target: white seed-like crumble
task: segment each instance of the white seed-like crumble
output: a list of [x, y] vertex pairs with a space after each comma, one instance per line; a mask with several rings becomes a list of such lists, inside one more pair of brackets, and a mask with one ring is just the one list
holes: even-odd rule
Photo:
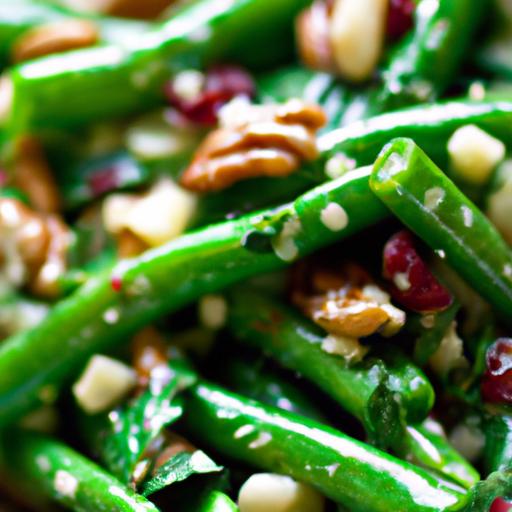
[[341, 205], [331, 202], [322, 210], [321, 215], [321, 220], [324, 226], [330, 230], [335, 232], [343, 230], [347, 226], [349, 221], [348, 216], [346, 212]]

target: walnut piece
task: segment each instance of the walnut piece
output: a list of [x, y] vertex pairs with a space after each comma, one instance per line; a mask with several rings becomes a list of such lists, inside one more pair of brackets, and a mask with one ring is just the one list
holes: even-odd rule
[[58, 291], [57, 284], [58, 279], [66, 269], [66, 255], [70, 240], [70, 233], [67, 227], [57, 215], [45, 215], [34, 211], [20, 201], [10, 198], [0, 198], [0, 263], [2, 272], [7, 282], [14, 287], [19, 287], [27, 285], [34, 294], [42, 297], [51, 298], [56, 296]]
[[91, 46], [97, 43], [99, 39], [99, 32], [97, 26], [92, 21], [79, 19], [67, 19], [40, 25], [28, 30], [18, 37], [13, 46], [12, 53], [12, 61], [19, 62], [34, 59], [42, 56]]
[[221, 122], [220, 128], [210, 133], [199, 147], [191, 164], [182, 175], [181, 184], [186, 188], [200, 192], [210, 192], [224, 189], [241, 180], [258, 177], [279, 177], [286, 176], [298, 169], [302, 161], [309, 161], [315, 159], [318, 153], [316, 142], [316, 131], [326, 123], [326, 115], [320, 107], [293, 99], [282, 105], [252, 105], [243, 100], [235, 99], [223, 108], [219, 114]]
[[337, 270], [316, 268], [305, 270], [307, 282], [293, 292], [292, 299], [306, 315], [332, 335], [351, 338], [365, 337], [378, 332], [386, 336], [394, 335], [405, 323], [405, 313], [390, 304], [390, 296], [377, 286], [366, 271], [357, 265], [353, 264], [346, 264]]

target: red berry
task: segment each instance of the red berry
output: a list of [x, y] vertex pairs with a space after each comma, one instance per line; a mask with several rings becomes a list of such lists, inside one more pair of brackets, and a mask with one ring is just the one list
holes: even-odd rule
[[397, 302], [411, 310], [419, 312], [433, 312], [443, 310], [450, 306], [453, 300], [451, 293], [438, 282], [418, 253], [415, 247], [415, 241], [410, 232], [404, 230], [393, 235], [385, 245], [383, 257], [384, 262], [383, 269], [383, 275], [392, 282], [390, 292]]
[[499, 497], [492, 502], [489, 512], [508, 512], [512, 511], [512, 503], [508, 501], [505, 501], [503, 498]]
[[239, 67], [225, 65], [211, 68], [206, 74], [205, 79], [205, 84], [201, 93], [194, 99], [184, 99], [177, 95], [174, 89], [172, 81], [167, 84], [165, 88], [166, 95], [170, 103], [185, 117], [193, 123], [204, 125], [214, 125], [217, 121], [217, 113], [220, 108], [234, 97], [242, 95], [252, 97], [255, 92], [254, 82], [249, 74]]
[[512, 338], [499, 338], [488, 348], [486, 356], [486, 371], [482, 377], [481, 388], [482, 396], [486, 402], [512, 404]]
[[390, 40], [396, 40], [400, 38], [412, 28], [413, 24], [413, 16], [415, 9], [415, 4], [413, 0], [390, 0], [387, 22], [387, 34]]

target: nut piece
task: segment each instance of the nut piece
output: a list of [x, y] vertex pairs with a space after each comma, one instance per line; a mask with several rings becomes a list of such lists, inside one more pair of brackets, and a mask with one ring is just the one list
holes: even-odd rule
[[13, 45], [12, 54], [12, 61], [19, 62], [33, 59], [47, 55], [87, 47], [94, 45], [98, 42], [99, 36], [98, 29], [94, 23], [88, 20], [72, 19], [68, 19], [41, 25], [31, 29], [19, 36]]
[[149, 19], [157, 17], [163, 10], [178, 0], [65, 0], [69, 7], [75, 10], [107, 14], [124, 17], [129, 17], [145, 19]]
[[55, 215], [46, 216], [35, 212], [18, 200], [10, 198], [0, 198], [0, 263], [5, 280], [12, 286], [17, 287], [28, 285], [32, 292], [39, 296], [51, 298], [57, 294], [57, 279], [64, 272], [66, 264], [66, 253], [70, 241], [69, 230], [61, 220]]
[[58, 188], [39, 141], [35, 138], [26, 136], [19, 139], [16, 144], [13, 178], [14, 185], [26, 193], [31, 203], [37, 211], [45, 213], [57, 213], [60, 209], [60, 198]]
[[168, 360], [165, 343], [157, 329], [151, 326], [147, 326], [136, 334], [133, 338], [131, 348], [133, 356], [133, 365], [137, 373], [140, 384], [144, 386], [148, 383], [152, 373], [155, 369], [161, 366], [167, 366]]
[[329, 38], [329, 24], [330, 10], [326, 2], [322, 0], [317, 0], [308, 8], [303, 10], [296, 19], [296, 29], [298, 50], [302, 60], [307, 67], [324, 71], [336, 71], [332, 49]]
[[390, 297], [372, 281], [370, 276], [360, 266], [348, 263], [335, 270], [314, 268], [299, 270], [308, 282], [299, 283], [299, 287], [292, 293], [292, 299], [295, 303], [306, 315], [332, 335], [344, 338], [360, 338], [379, 332], [385, 336], [392, 336], [405, 324], [405, 313], [390, 304]]
[[300, 166], [301, 161], [313, 160], [318, 154], [316, 143], [316, 131], [326, 123], [326, 117], [320, 107], [293, 99], [282, 105], [251, 105], [246, 100], [235, 99], [224, 107], [219, 114], [222, 127], [210, 133], [199, 147], [191, 164], [182, 175], [181, 184], [186, 188], [200, 192], [208, 192], [222, 190], [243, 179], [265, 176], [270, 177], [287, 176]]
[[388, 0], [335, 0], [330, 25], [330, 40], [332, 47], [334, 61], [341, 75], [350, 80], [357, 82], [368, 79], [372, 74], [380, 58], [384, 44], [385, 30], [387, 18]]

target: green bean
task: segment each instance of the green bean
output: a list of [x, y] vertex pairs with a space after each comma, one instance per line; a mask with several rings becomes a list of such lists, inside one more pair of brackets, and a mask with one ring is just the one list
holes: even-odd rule
[[430, 384], [422, 372], [409, 362], [394, 349], [386, 349], [384, 360], [372, 356], [358, 365], [349, 366], [341, 357], [324, 352], [321, 347], [326, 334], [319, 328], [288, 307], [265, 295], [242, 289], [230, 293], [228, 328], [237, 338], [259, 349], [285, 367], [301, 374], [315, 384], [344, 408], [362, 422], [370, 433], [382, 427], [379, 420], [372, 416], [373, 409], [377, 407], [377, 414], [383, 414], [379, 403], [375, 403], [380, 383], [387, 376], [393, 399], [398, 398], [402, 415], [412, 424], [401, 426], [399, 418], [386, 417], [385, 423], [398, 432], [386, 439], [387, 445], [399, 456], [435, 470], [464, 486], [469, 487], [478, 480], [478, 473], [456, 453], [442, 436], [431, 434], [424, 426], [413, 423], [422, 421], [432, 406], [434, 395]]
[[[501, 314], [505, 322], [511, 323], [512, 297], [512, 253], [497, 231], [481, 211], [474, 206], [460, 191], [452, 181], [438, 168], [411, 139], [396, 139], [384, 148], [375, 165], [370, 182], [372, 189], [393, 213], [435, 250], [477, 291]], [[429, 194], [434, 194], [438, 199], [429, 202]]]
[[17, 475], [22, 485], [28, 484], [31, 492], [41, 492], [65, 506], [77, 511], [96, 512], [100, 510], [112, 510], [123, 512], [157, 511], [156, 506], [124, 485], [97, 465], [57, 440], [31, 432], [9, 431], [3, 436], [0, 458], [2, 466], [7, 467]]
[[512, 416], [508, 414], [496, 413], [484, 418], [485, 447], [484, 452], [484, 463], [486, 471], [489, 473], [500, 470], [512, 469]]
[[132, 114], [159, 104], [163, 99], [163, 85], [175, 70], [185, 67], [205, 65], [215, 60], [231, 60], [251, 66], [270, 65], [291, 52], [291, 33], [293, 16], [306, 4], [308, 0], [244, 0], [224, 2], [217, 0], [200, 0], [184, 7], [169, 20], [158, 27], [125, 44], [109, 45], [63, 53], [14, 66], [7, 74], [12, 85], [12, 105], [5, 124], [13, 130], [34, 130], [82, 125], [93, 121]]
[[[213, 292], [250, 276], [284, 267], [289, 261], [356, 232], [380, 220], [386, 211], [369, 190], [369, 170], [362, 169], [310, 191], [284, 207], [221, 223], [190, 233], [132, 259], [121, 261], [111, 269], [91, 278], [68, 298], [58, 303], [39, 326], [9, 338], [0, 348], [0, 423], [5, 424], [39, 403], [42, 395], [62, 385], [70, 375], [77, 371], [89, 356], [123, 341], [125, 336], [167, 312], [175, 311], [206, 293]], [[331, 202], [341, 205], [347, 216], [347, 227], [334, 232], [322, 223], [322, 212]]]
[[186, 395], [185, 428], [199, 440], [228, 456], [266, 470], [289, 475], [296, 479], [310, 484], [335, 501], [347, 505], [354, 511], [375, 512], [392, 510], [403, 512], [414, 510], [418, 512], [461, 510], [465, 503], [465, 495], [443, 483], [425, 471], [410, 464], [399, 460], [320, 423], [250, 400], [207, 383], [202, 383], [193, 387]]

